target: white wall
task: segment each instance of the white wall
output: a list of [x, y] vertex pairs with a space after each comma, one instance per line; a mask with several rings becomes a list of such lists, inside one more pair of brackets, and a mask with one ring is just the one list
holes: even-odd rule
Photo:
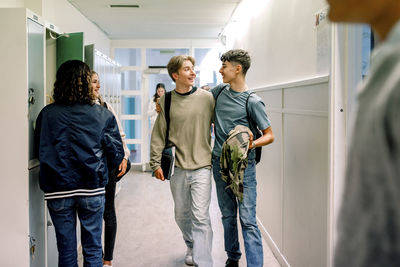
[[324, 77], [257, 89], [257, 94], [264, 100], [275, 137], [275, 142], [263, 149], [262, 161], [257, 165], [258, 198], [257, 209], [257, 215], [264, 234], [282, 266], [311, 267], [327, 266], [328, 256], [328, 230], [329, 174], [329, 91], [328, 75]]
[[85, 17], [73, 6], [66, 0], [37, 0], [33, 2], [29, 0], [26, 1], [22, 0], [2, 0], [0, 3], [0, 8], [5, 7], [22, 7], [31, 8], [32, 11], [47, 21], [58, 27], [62, 32], [84, 32], [84, 44], [96, 44], [96, 49], [107, 55], [110, 55], [110, 40], [104, 32], [103, 32], [95, 25]]
[[108, 37], [96, 26], [90, 21], [86, 18], [74, 7], [66, 0], [43, 0], [43, 15], [44, 19], [50, 22], [61, 29], [64, 32], [84, 32], [84, 44], [95, 44], [96, 49], [107, 55], [110, 55], [110, 41]]
[[15, 8], [24, 7], [24, 0], [2, 0], [0, 3], [0, 7], [11, 8]]
[[337, 24], [333, 26], [333, 36], [331, 82], [331, 87], [335, 89], [331, 91], [331, 129], [333, 129], [331, 147], [331, 169], [332, 175], [331, 192], [331, 213], [332, 223], [331, 228], [332, 250], [336, 242], [337, 236], [336, 231], [336, 227], [340, 209], [344, 185], [344, 177], [347, 154], [347, 145], [351, 135], [351, 126], [355, 118], [357, 93], [356, 89], [362, 79], [362, 70], [363, 66], [362, 49], [363, 32], [362, 25], [355, 25]]
[[239, 23], [227, 36], [227, 49], [233, 47], [246, 49], [252, 54], [252, 66], [248, 74], [247, 80], [251, 87], [261, 87], [272, 84], [283, 83], [290, 81], [300, 80], [314, 76], [318, 74], [322, 75], [328, 73], [318, 73], [317, 68], [317, 35], [315, 27], [315, 13], [324, 8], [326, 4], [324, 0], [271, 0], [267, 1], [253, 1], [255, 4], [249, 8], [248, 14], [254, 14], [246, 17], [245, 21]]
[[3, 96], [0, 100], [0, 121], [3, 130], [0, 140], [1, 151], [0, 156], [0, 187], [2, 191], [0, 198], [1, 225], [0, 234], [4, 242], [0, 242], [0, 249], [2, 257], [2, 264], [9, 266], [29, 266], [29, 243], [28, 232], [29, 228], [28, 207], [28, 122], [27, 116], [28, 112], [28, 89], [27, 71], [28, 67], [27, 56], [26, 12], [22, 9], [4, 10], [0, 9], [0, 16], [1, 20], [9, 21], [14, 26], [10, 27], [8, 23], [0, 23], [0, 33], [2, 37], [0, 44], [0, 56], [4, 64], [0, 64], [1, 92]]

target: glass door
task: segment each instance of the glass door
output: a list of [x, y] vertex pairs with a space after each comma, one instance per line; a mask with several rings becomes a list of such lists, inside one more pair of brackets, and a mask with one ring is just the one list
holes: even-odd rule
[[143, 121], [142, 117], [143, 111], [143, 99], [142, 62], [142, 54], [140, 48], [115, 48], [115, 59], [121, 66], [121, 71], [120, 75], [121, 79], [121, 94], [120, 117], [121, 123], [126, 135], [126, 141], [128, 148], [130, 151], [130, 160], [132, 164], [142, 164], [143, 160], [143, 143], [142, 139], [143, 135]]

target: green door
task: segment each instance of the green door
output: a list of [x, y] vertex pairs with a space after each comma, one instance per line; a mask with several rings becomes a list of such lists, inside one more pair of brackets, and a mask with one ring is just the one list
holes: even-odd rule
[[79, 32], [75, 33], [69, 33], [64, 35], [57, 39], [56, 48], [56, 64], [58, 69], [60, 65], [66, 61], [75, 59], [79, 60], [84, 61], [84, 47], [83, 32]]

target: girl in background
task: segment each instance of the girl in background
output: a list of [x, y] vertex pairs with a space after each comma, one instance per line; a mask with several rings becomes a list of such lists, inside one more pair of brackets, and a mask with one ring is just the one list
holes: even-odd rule
[[151, 131], [154, 124], [158, 114], [160, 111], [160, 109], [158, 105], [157, 105], [160, 98], [162, 96], [166, 93], [165, 85], [162, 83], [158, 83], [156, 86], [156, 91], [151, 102], [150, 101], [148, 113], [150, 118], [151, 124]]
[[100, 83], [98, 75], [95, 71], [91, 71], [91, 81], [95, 97], [97, 98], [96, 103], [105, 107], [114, 114], [117, 122], [123, 145], [124, 151], [124, 157], [118, 168], [112, 169], [109, 170], [109, 181], [105, 188], [105, 203], [104, 216], [103, 216], [105, 224], [104, 231], [104, 243], [103, 266], [106, 267], [112, 267], [112, 262], [116, 236], [117, 226], [117, 222], [115, 208], [115, 196], [116, 184], [122, 177], [122, 176], [128, 172], [131, 166], [129, 160], [130, 152], [126, 145], [125, 138], [126, 136], [119, 120], [115, 112], [110, 104], [103, 101], [100, 95]]

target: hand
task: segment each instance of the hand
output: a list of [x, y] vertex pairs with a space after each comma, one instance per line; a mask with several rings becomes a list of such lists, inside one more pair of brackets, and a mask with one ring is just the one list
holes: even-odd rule
[[249, 150], [254, 148], [253, 137], [254, 139], [253, 132], [252, 134], [251, 130], [248, 131], [249, 135]]
[[158, 101], [157, 100], [156, 107], [156, 112], [159, 113], [161, 112], [161, 107]]
[[158, 169], [154, 171], [154, 174], [156, 178], [162, 180], [160, 181], [164, 181], [165, 180], [162, 169], [160, 168], [162, 167], [158, 168]]
[[120, 164], [118, 168], [119, 172], [120, 171], [117, 176], [118, 177], [120, 177], [125, 174], [127, 167], [127, 161], [128, 163], [127, 159], [124, 158]]

